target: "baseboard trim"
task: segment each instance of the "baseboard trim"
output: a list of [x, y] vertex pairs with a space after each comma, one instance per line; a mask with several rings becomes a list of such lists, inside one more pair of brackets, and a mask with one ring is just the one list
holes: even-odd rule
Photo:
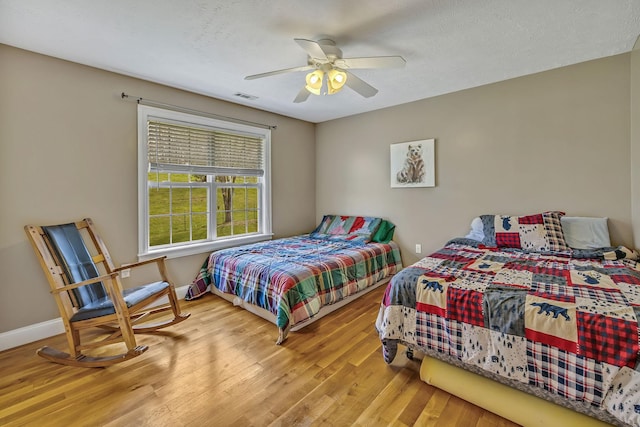
[[[61, 318], [54, 319], [27, 326], [1, 333], [0, 334], [0, 351], [2, 351], [40, 340], [46, 338], [64, 333], [64, 326]], [[176, 288], [176, 293], [179, 299], [183, 299], [187, 292], [189, 285]], [[161, 299], [158, 304], [164, 303]], [[168, 303], [168, 300], [163, 301]]]
[[61, 317], [54, 319], [5, 332], [0, 335], [0, 351], [16, 347], [42, 339], [64, 333], [64, 328]]

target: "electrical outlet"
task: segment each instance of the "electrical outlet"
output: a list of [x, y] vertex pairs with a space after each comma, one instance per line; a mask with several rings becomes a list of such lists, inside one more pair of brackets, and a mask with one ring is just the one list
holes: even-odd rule
[[129, 269], [123, 269], [125, 270], [121, 270], [120, 274], [121, 278], [125, 278], [130, 277], [130, 274], [131, 270]]
[[422, 249], [421, 244], [416, 244], [415, 246], [415, 250], [416, 254], [420, 254], [422, 251]]

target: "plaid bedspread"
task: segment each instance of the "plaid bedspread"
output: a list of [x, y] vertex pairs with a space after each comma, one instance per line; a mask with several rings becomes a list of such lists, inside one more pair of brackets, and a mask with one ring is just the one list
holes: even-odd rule
[[640, 264], [630, 259], [615, 259], [629, 254], [628, 250], [586, 254], [525, 252], [521, 250], [489, 248], [460, 239], [451, 241], [442, 249], [395, 275], [387, 287], [376, 324], [383, 346], [383, 354], [388, 364], [395, 356], [399, 342], [415, 349], [426, 349], [448, 355], [492, 374], [544, 389], [556, 395], [606, 411], [628, 425], [640, 426], [639, 320], [640, 316]]
[[247, 302], [267, 310], [276, 316], [276, 324], [281, 331], [286, 331], [290, 326], [314, 316], [325, 305], [335, 303], [392, 275], [402, 268], [399, 248], [393, 241], [388, 244], [376, 243], [361, 243], [338, 239], [311, 238], [308, 234], [217, 251], [211, 254], [203, 265], [191, 288], [192, 297], [196, 296], [210, 285], [226, 293], [234, 295]]

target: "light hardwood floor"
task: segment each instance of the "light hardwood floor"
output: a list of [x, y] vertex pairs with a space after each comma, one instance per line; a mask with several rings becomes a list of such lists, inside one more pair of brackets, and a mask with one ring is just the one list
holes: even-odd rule
[[104, 369], [67, 367], [48, 362], [35, 355], [35, 349], [45, 344], [67, 351], [62, 335], [0, 353], [0, 425], [69, 426], [408, 426], [516, 426], [510, 422], [425, 383], [419, 379], [419, 361], [409, 361], [402, 353], [391, 366], [384, 363], [374, 323], [383, 291], [382, 287], [298, 332], [292, 333], [282, 346], [276, 346], [277, 330], [274, 325], [212, 295], [193, 302], [182, 302], [183, 309], [193, 314], [189, 320], [155, 335], [138, 335], [138, 343], [151, 346], [145, 354], [130, 361]]

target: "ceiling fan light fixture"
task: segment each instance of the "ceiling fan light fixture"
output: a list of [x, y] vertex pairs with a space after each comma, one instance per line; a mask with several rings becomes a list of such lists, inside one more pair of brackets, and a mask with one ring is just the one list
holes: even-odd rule
[[346, 82], [347, 78], [347, 74], [341, 70], [331, 69], [328, 73], [328, 79], [327, 83], [328, 85], [328, 94], [333, 94], [338, 92], [342, 89]]
[[305, 88], [311, 93], [316, 95], [320, 95], [323, 82], [324, 72], [321, 70], [316, 70], [306, 75], [306, 84]]
[[[342, 53], [333, 40], [323, 39], [317, 41], [295, 38], [295, 42], [307, 52], [307, 65], [246, 76], [244, 80], [251, 80], [286, 73], [314, 70], [306, 74], [306, 82], [294, 99], [293, 103], [300, 103], [306, 101], [310, 94], [321, 95], [329, 95], [339, 92], [348, 81], [348, 87], [365, 98], [369, 98], [377, 94], [378, 90], [347, 70], [362, 69], [399, 68], [406, 66], [406, 60], [400, 56], [383, 56], [365, 57], [343, 58]], [[327, 76], [326, 89], [323, 89], [325, 73]]]

